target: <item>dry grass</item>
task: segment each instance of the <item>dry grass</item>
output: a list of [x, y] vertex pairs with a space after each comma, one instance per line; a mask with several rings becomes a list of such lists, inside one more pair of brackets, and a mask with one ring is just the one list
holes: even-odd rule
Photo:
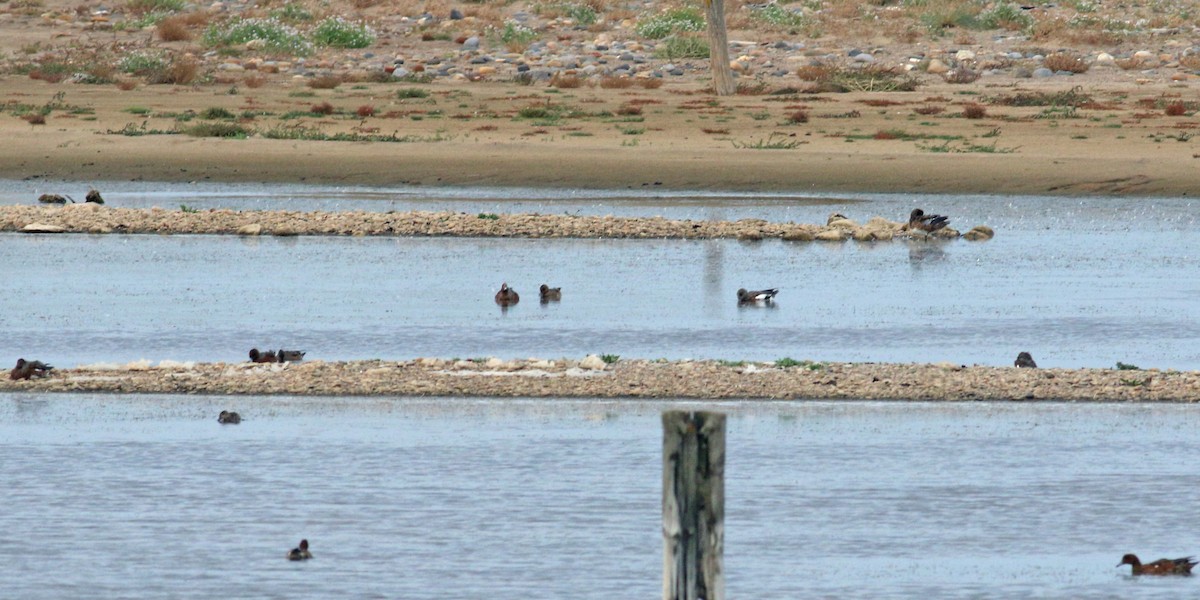
[[659, 88], [664, 84], [663, 79], [652, 77], [650, 78], [642, 78], [636, 79], [638, 85], [644, 89], [650, 90]]
[[568, 75], [559, 73], [555, 73], [551, 78], [549, 82], [549, 86], [561, 89], [571, 89], [581, 87], [583, 83], [582, 79], [575, 75]]
[[360, 117], [365, 118], [369, 117], [374, 116], [375, 112], [374, 106], [370, 105], [360, 105], [356, 110], [356, 114]]
[[476, 127], [473, 131], [480, 131], [485, 132], [498, 130], [498, 126], [494, 125], [481, 125], [483, 126]]
[[117, 88], [123, 91], [131, 91], [137, 87], [137, 82], [133, 80], [124, 79], [116, 82]]
[[809, 120], [809, 116], [806, 110], [797, 110], [787, 116], [790, 123], [797, 124], [807, 123]]
[[827, 65], [806, 65], [798, 68], [796, 72], [797, 76], [803, 81], [820, 82], [830, 80], [834, 72], [833, 68]]
[[624, 104], [618, 108], [616, 112], [618, 115], [631, 116], [641, 115], [643, 111], [642, 107], [638, 105]]
[[342, 77], [335, 75], [330, 74], [326, 75], [319, 75], [314, 77], [307, 82], [307, 87], [314, 89], [336, 89], [342, 82]]
[[1066, 53], [1056, 53], [1045, 57], [1044, 66], [1049, 69], [1056, 72], [1065, 71], [1078, 74], [1086, 72], [1089, 66], [1085, 60], [1078, 56]]
[[1168, 116], [1183, 116], [1187, 113], [1187, 108], [1185, 104], [1182, 100], [1177, 100], [1168, 103], [1164, 108], [1164, 113]]
[[267, 80], [266, 76], [256, 74], [246, 76], [243, 80], [243, 83], [247, 88], [256, 89], [261, 87], [266, 84]]
[[971, 103], [964, 106], [962, 113], [963, 117], [969, 119], [981, 119], [987, 116], [986, 108], [982, 105], [975, 103]]
[[726, 135], [730, 133], [730, 129], [703, 128], [700, 130], [704, 133], [712, 135]]
[[605, 76], [599, 80], [599, 87], [606, 89], [624, 89], [632, 87], [635, 83], [634, 80], [628, 77], [610, 76]]
[[29, 113], [20, 117], [31, 125], [43, 125], [46, 123], [46, 119], [44, 115], [40, 113]]
[[321, 103], [312, 105], [310, 108], [311, 113], [322, 115], [332, 115], [335, 109], [331, 103], [327, 102], [323, 102]]
[[153, 84], [165, 84], [186, 85], [195, 81], [199, 71], [199, 62], [189, 59], [175, 59], [171, 64], [160, 70], [151, 73], [147, 75], [147, 82]]
[[156, 31], [159, 39], [165, 42], [190, 41], [194, 37], [188, 26], [184, 16], [176, 16], [164, 19], [157, 24]]
[[919, 115], [928, 116], [936, 115], [942, 113], [945, 109], [939, 106], [922, 106], [914, 109], [914, 113]]
[[1179, 65], [1184, 68], [1195, 71], [1200, 70], [1200, 54], [1186, 54], [1188, 55], [1181, 56], [1179, 60]]

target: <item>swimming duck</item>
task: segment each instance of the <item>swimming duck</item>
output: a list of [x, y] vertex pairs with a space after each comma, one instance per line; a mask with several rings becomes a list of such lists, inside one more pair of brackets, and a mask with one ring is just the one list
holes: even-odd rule
[[1029, 352], [1020, 352], [1014, 362], [1014, 366], [1020, 368], [1037, 368], [1037, 365]]
[[222, 424], [238, 424], [242, 421], [240, 415], [236, 412], [222, 410], [218, 417], [218, 422]]
[[1117, 567], [1127, 564], [1132, 565], [1132, 575], [1191, 575], [1191, 569], [1198, 563], [1191, 557], [1172, 559], [1161, 559], [1143, 565], [1135, 554], [1125, 554]]
[[299, 544], [299, 546], [290, 550], [287, 556], [288, 560], [297, 561], [314, 558], [308, 548], [309, 547], [307, 539], [302, 539]]
[[93, 203], [102, 205], [105, 203], [98, 190], [93, 188], [89, 190], [85, 197], [85, 203]]
[[494, 298], [496, 303], [501, 306], [505, 307], [519, 303], [519, 294], [513, 289], [508, 287], [506, 283], [502, 283], [501, 289], [496, 293]]
[[280, 349], [276, 355], [279, 362], [298, 362], [302, 361], [306, 353], [305, 351]]
[[547, 284], [542, 284], [539, 289], [540, 295], [540, 302], [545, 303], [552, 301], [561, 301], [561, 287], [550, 288]]
[[940, 215], [925, 215], [922, 209], [918, 208], [912, 211], [907, 227], [909, 229], [916, 229], [931, 233], [946, 227], [948, 224], [948, 217]]
[[774, 302], [774, 297], [780, 290], [775, 288], [751, 291], [747, 291], [744, 287], [737, 291], [738, 304], [751, 304], [760, 303], [770, 304]]
[[252, 363], [272, 363], [279, 362], [275, 352], [273, 351], [260, 352], [257, 348], [252, 348], [249, 352], [249, 357]]
[[29, 380], [36, 377], [46, 377], [54, 367], [39, 361], [27, 361], [23, 358], [19, 358], [15, 366], [10, 372], [10, 378], [13, 380]]

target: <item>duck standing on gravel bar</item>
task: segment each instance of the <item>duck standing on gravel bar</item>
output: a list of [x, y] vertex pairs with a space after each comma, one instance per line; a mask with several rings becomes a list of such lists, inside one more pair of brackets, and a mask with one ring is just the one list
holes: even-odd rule
[[506, 283], [502, 283], [501, 289], [496, 293], [494, 298], [497, 305], [505, 307], [517, 304], [519, 301], [519, 294], [513, 289], [508, 287]]
[[304, 560], [313, 558], [313, 556], [309, 550], [308, 540], [303, 538], [300, 542], [298, 547], [292, 549], [287, 555], [288, 560], [297, 561]]
[[27, 361], [22, 358], [18, 358], [16, 365], [10, 372], [10, 378], [13, 380], [29, 380], [33, 378], [47, 376], [54, 367], [39, 361]]
[[260, 352], [257, 348], [252, 348], [249, 352], [249, 357], [252, 363], [274, 363], [279, 362], [275, 352], [273, 351]]
[[1029, 352], [1020, 352], [1014, 362], [1014, 366], [1020, 368], [1038, 368], [1036, 363]]
[[926, 215], [922, 209], [918, 208], [911, 212], [907, 228], [919, 230], [931, 233], [944, 228], [948, 225], [948, 217], [940, 215]]
[[1125, 554], [1117, 567], [1127, 564], [1132, 565], [1132, 575], [1136, 576], [1143, 575], [1178, 575], [1191, 576], [1191, 569], [1198, 563], [1191, 557], [1172, 559], [1161, 559], [1143, 565], [1135, 554]]
[[762, 290], [748, 291], [744, 288], [740, 288], [737, 292], [738, 305], [749, 304], [772, 304], [779, 290], [778, 288], [764, 289]]
[[298, 362], [302, 361], [306, 353], [305, 351], [280, 349], [276, 355], [279, 362]]
[[218, 422], [222, 424], [238, 424], [242, 421], [240, 415], [236, 412], [222, 410], [218, 417]]
[[539, 289], [541, 303], [545, 304], [551, 301], [561, 301], [561, 287], [550, 288], [547, 284], [542, 284]]

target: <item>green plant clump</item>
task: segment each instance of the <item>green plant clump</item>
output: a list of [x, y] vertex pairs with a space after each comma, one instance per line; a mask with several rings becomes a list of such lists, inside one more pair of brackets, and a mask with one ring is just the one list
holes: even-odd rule
[[640, 20], [635, 27], [635, 31], [639, 36], [650, 39], [662, 39], [674, 33], [703, 31], [706, 25], [704, 18], [699, 11], [689, 8], [677, 8]]
[[274, 19], [251, 19], [235, 18], [223, 23], [214, 23], [207, 28], [203, 36], [203, 42], [209, 46], [226, 46], [246, 44], [255, 41], [261, 43], [266, 50], [296, 56], [307, 56], [313, 52], [312, 43], [305, 39], [297, 30]]
[[707, 40], [693, 36], [673, 36], [658, 44], [654, 51], [654, 56], [659, 59], [676, 60], [689, 58], [704, 59], [710, 57], [710, 50]]
[[371, 45], [375, 41], [375, 37], [370, 28], [363, 24], [352, 23], [340, 17], [331, 17], [323, 20], [314, 27], [311, 33], [312, 41], [319, 46], [339, 48], [363, 48]]
[[120, 60], [116, 68], [125, 73], [137, 75], [144, 75], [163, 70], [167, 64], [166, 60], [160, 54], [151, 52], [133, 52]]
[[620, 359], [620, 355], [610, 354], [603, 354], [599, 356], [603, 362], [607, 364], [611, 364], [615, 363]]
[[808, 20], [803, 14], [783, 7], [778, 4], [772, 3], [752, 12], [755, 18], [777, 26], [789, 28], [797, 28], [802, 27], [808, 24]]
[[311, 21], [314, 18], [311, 12], [302, 6], [294, 3], [288, 3], [282, 7], [271, 11], [270, 16], [280, 21], [288, 23], [294, 23]]

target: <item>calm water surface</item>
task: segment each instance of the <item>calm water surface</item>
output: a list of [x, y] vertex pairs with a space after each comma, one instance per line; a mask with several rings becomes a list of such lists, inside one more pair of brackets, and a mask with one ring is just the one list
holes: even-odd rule
[[[180, 204], [268, 208], [387, 209], [432, 208], [487, 212], [525, 211], [663, 215], [684, 218], [759, 218], [821, 223], [835, 209], [863, 222], [873, 214], [901, 218], [915, 205], [950, 214], [960, 228], [986, 222], [999, 232], [992, 242], [792, 244], [779, 241], [563, 240], [412, 238], [240, 238], [213, 236], [0, 235], [6, 259], [0, 266], [0, 353], [4, 362], [28, 355], [63, 366], [144, 359], [244, 361], [248, 348], [300, 347], [320, 359], [443, 357], [550, 357], [605, 353], [634, 357], [824, 360], [1009, 364], [1019, 350], [1030, 351], [1042, 366], [1111, 367], [1118, 361], [1161, 368], [1200, 369], [1200, 231], [1194, 199], [869, 195], [853, 198], [632, 190], [534, 190], [503, 188], [330, 188], [114, 183], [102, 185], [112, 205]], [[781, 287], [774, 309], [739, 309], [733, 300], [738, 288]], [[0, 182], [0, 201], [29, 202], [30, 186], [69, 191], [67, 184]], [[525, 301], [502, 313], [491, 298], [503, 281], [518, 289]], [[541, 283], [564, 287], [563, 302], [540, 307], [535, 291]]]
[[[726, 563], [729, 598], [1177, 598], [1197, 595], [1197, 579], [1134, 579], [1113, 566], [1126, 551], [1149, 559], [1200, 553], [1193, 522], [1200, 478], [1190, 457], [1200, 453], [1200, 407], [1162, 405], [795, 403], [692, 404], [594, 401], [428, 400], [401, 398], [179, 397], [0, 394], [0, 469], [6, 488], [0, 523], [0, 587], [11, 598], [128, 598], [293, 597], [529, 599], [658, 597], [661, 562], [661, 409], [686, 406], [729, 412]], [[296, 564], [283, 558], [302, 536], [310, 539], [316, 559]], [[240, 426], [219, 426], [214, 419], [220, 409], [236, 409], [246, 417]]]

